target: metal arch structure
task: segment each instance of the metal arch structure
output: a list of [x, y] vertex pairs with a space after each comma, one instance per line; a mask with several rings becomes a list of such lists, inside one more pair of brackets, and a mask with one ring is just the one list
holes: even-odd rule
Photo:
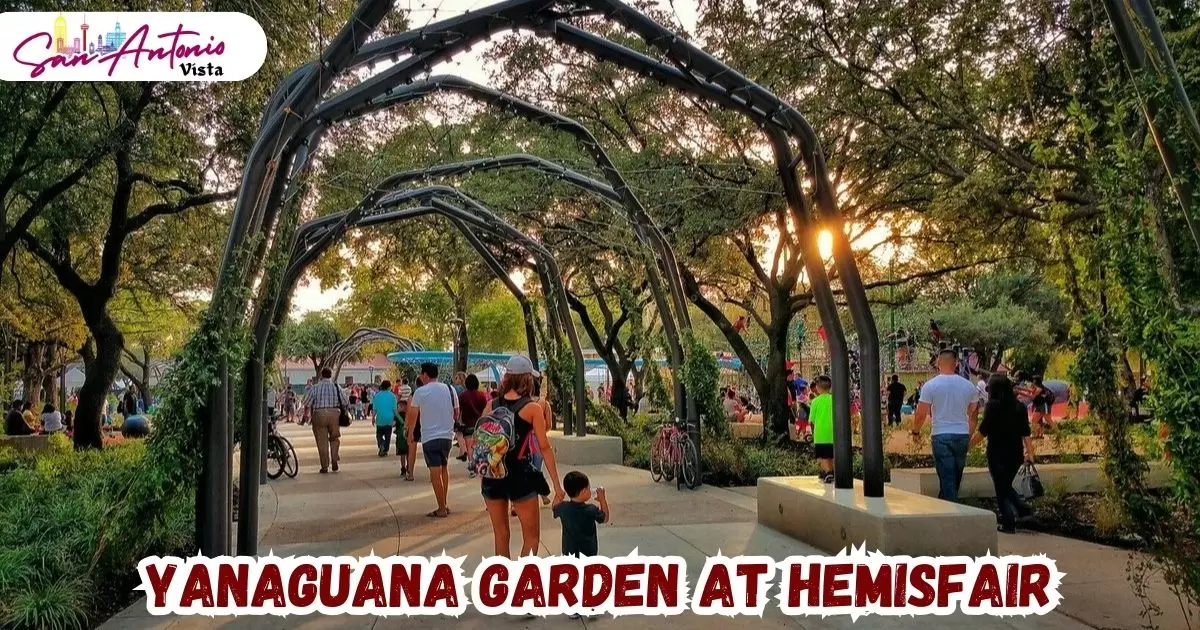
[[694, 401], [687, 394], [680, 378], [684, 357], [679, 334], [680, 327], [690, 327], [687, 305], [674, 251], [643, 205], [589, 129], [575, 120], [518, 98], [510, 94], [453, 75], [437, 75], [421, 81], [414, 81], [399, 88], [388, 90], [380, 97], [356, 103], [333, 99], [315, 109], [297, 133], [306, 134], [320, 128], [320, 121], [352, 119], [419, 99], [440, 91], [455, 92], [509, 112], [533, 122], [570, 135], [582, 146], [602, 172], [617, 196], [616, 200], [625, 210], [639, 242], [651, 250], [662, 268], [647, 266], [647, 277], [658, 309], [663, 320], [664, 330], [671, 356], [677, 417], [687, 417], [694, 426], [697, 419]]
[[[214, 298], [215, 326], [233, 326], [244, 317], [248, 305], [244, 292], [260, 269], [261, 256], [254, 256], [274, 234], [282, 202], [295, 198], [324, 128], [336, 120], [318, 117], [309, 134], [297, 133], [320, 105], [325, 112], [378, 98], [497, 31], [526, 28], [747, 116], [762, 126], [773, 148], [776, 166], [794, 219], [799, 228], [804, 263], [830, 344], [835, 400], [835, 487], [852, 488], [847, 347], [827, 274], [817, 249], [818, 219], [834, 236], [833, 254], [867, 365], [878, 361], [877, 333], [865, 292], [844, 231], [820, 143], [808, 122], [786, 102], [619, 0], [574, 0], [564, 12], [556, 0], [510, 0], [412, 31], [366, 43], [392, 6], [391, 0], [362, 0], [345, 26], [316, 60], [286, 78], [269, 101], [255, 145], [248, 155]], [[218, 556], [228, 548], [232, 392], [226, 363], [222, 361], [208, 403], [204, 440], [207, 457], [197, 496], [197, 531], [202, 552]], [[882, 432], [879, 420], [879, 374], [870, 370], [864, 380], [864, 493], [870, 497], [883, 495]], [[634, 32], [664, 55], [670, 66], [561, 21], [582, 14], [600, 15]], [[323, 102], [326, 91], [347, 71], [403, 54], [408, 56], [386, 70]], [[815, 212], [803, 192], [796, 169], [802, 164], [812, 182]], [[252, 393], [261, 388], [251, 378], [245, 389]], [[265, 235], [260, 241], [244, 242], [250, 234]]]
[[[435, 186], [394, 193], [383, 199], [368, 212], [345, 211], [309, 222], [300, 230], [288, 265], [286, 291], [294, 289], [294, 282], [312, 262], [351, 229], [383, 225], [430, 215], [443, 216], [481, 247], [476, 249], [498, 277], [506, 277], [507, 273], [481, 239], [472, 236], [472, 228], [496, 232], [525, 249], [536, 259], [541, 277], [549, 284], [546, 291], [547, 311], [558, 311], [558, 321], [568, 318], [567, 293], [553, 255], [540, 244], [501, 219], [482, 204], [454, 188]], [[242, 555], [257, 555], [258, 500], [257, 492], [242, 492], [239, 500], [238, 543], [237, 554]], [[265, 437], [259, 428], [248, 425], [241, 463], [241, 479], [261, 478]], [[378, 339], [401, 340], [409, 345], [409, 349], [420, 349], [419, 345], [390, 331], [379, 329], [360, 329], [335, 346], [331, 355], [336, 361], [365, 344]], [[584, 372], [586, 368], [579, 340], [572, 327], [565, 327], [575, 360], [575, 399], [571, 406], [581, 431], [583, 427]], [[256, 328], [254, 343], [256, 348], [265, 346], [269, 329], [260, 337]], [[318, 232], [322, 237], [312, 240], [299, 237]], [[446, 202], [446, 197], [462, 202], [465, 208]], [[411, 202], [419, 205], [401, 209], [397, 207]], [[251, 415], [247, 424], [262, 418]]]
[[341, 367], [367, 345], [377, 342], [390, 342], [398, 346], [401, 351], [424, 350], [422, 344], [400, 335], [389, 329], [383, 328], [359, 328], [346, 337], [333, 345], [326, 358], [326, 363], [331, 366], [334, 373], [334, 380], [339, 379]]

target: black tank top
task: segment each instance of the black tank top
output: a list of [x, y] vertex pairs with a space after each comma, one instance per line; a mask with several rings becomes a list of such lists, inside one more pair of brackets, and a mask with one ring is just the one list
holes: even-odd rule
[[520, 470], [525, 463], [520, 460], [521, 447], [529, 437], [529, 435], [534, 429], [532, 424], [520, 416], [520, 411], [533, 401], [527, 397], [510, 400], [501, 397], [494, 400], [494, 405], [504, 407], [512, 411], [514, 418], [513, 426], [516, 442], [509, 449], [505, 457], [505, 465], [510, 470]]

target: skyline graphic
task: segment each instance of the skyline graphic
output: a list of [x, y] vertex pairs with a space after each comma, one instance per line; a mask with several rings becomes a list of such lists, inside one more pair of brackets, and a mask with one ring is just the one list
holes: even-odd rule
[[78, 54], [85, 52], [92, 54], [106, 54], [120, 49], [124, 44], [128, 36], [122, 29], [119, 21], [116, 21], [112, 30], [105, 34], [97, 34], [94, 42], [88, 40], [88, 31], [91, 27], [87, 22], [86, 12], [79, 28], [79, 36], [72, 37], [69, 33], [69, 26], [66, 18], [61, 12], [54, 22], [53, 35], [53, 46], [56, 53], [64, 55]]

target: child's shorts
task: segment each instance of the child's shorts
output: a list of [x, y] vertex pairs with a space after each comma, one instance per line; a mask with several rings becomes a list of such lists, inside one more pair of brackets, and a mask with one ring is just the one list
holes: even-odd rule
[[813, 445], [815, 457], [818, 459], [834, 459], [834, 453], [833, 444], [815, 444]]

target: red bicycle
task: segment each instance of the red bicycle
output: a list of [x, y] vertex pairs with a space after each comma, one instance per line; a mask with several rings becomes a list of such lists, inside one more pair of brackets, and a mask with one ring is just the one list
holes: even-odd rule
[[684, 485], [693, 490], [700, 484], [699, 458], [695, 443], [691, 439], [685, 425], [677, 421], [665, 423], [658, 431], [650, 453], [650, 470], [653, 481], [658, 482], [665, 478], [669, 481], [675, 480], [679, 489]]

